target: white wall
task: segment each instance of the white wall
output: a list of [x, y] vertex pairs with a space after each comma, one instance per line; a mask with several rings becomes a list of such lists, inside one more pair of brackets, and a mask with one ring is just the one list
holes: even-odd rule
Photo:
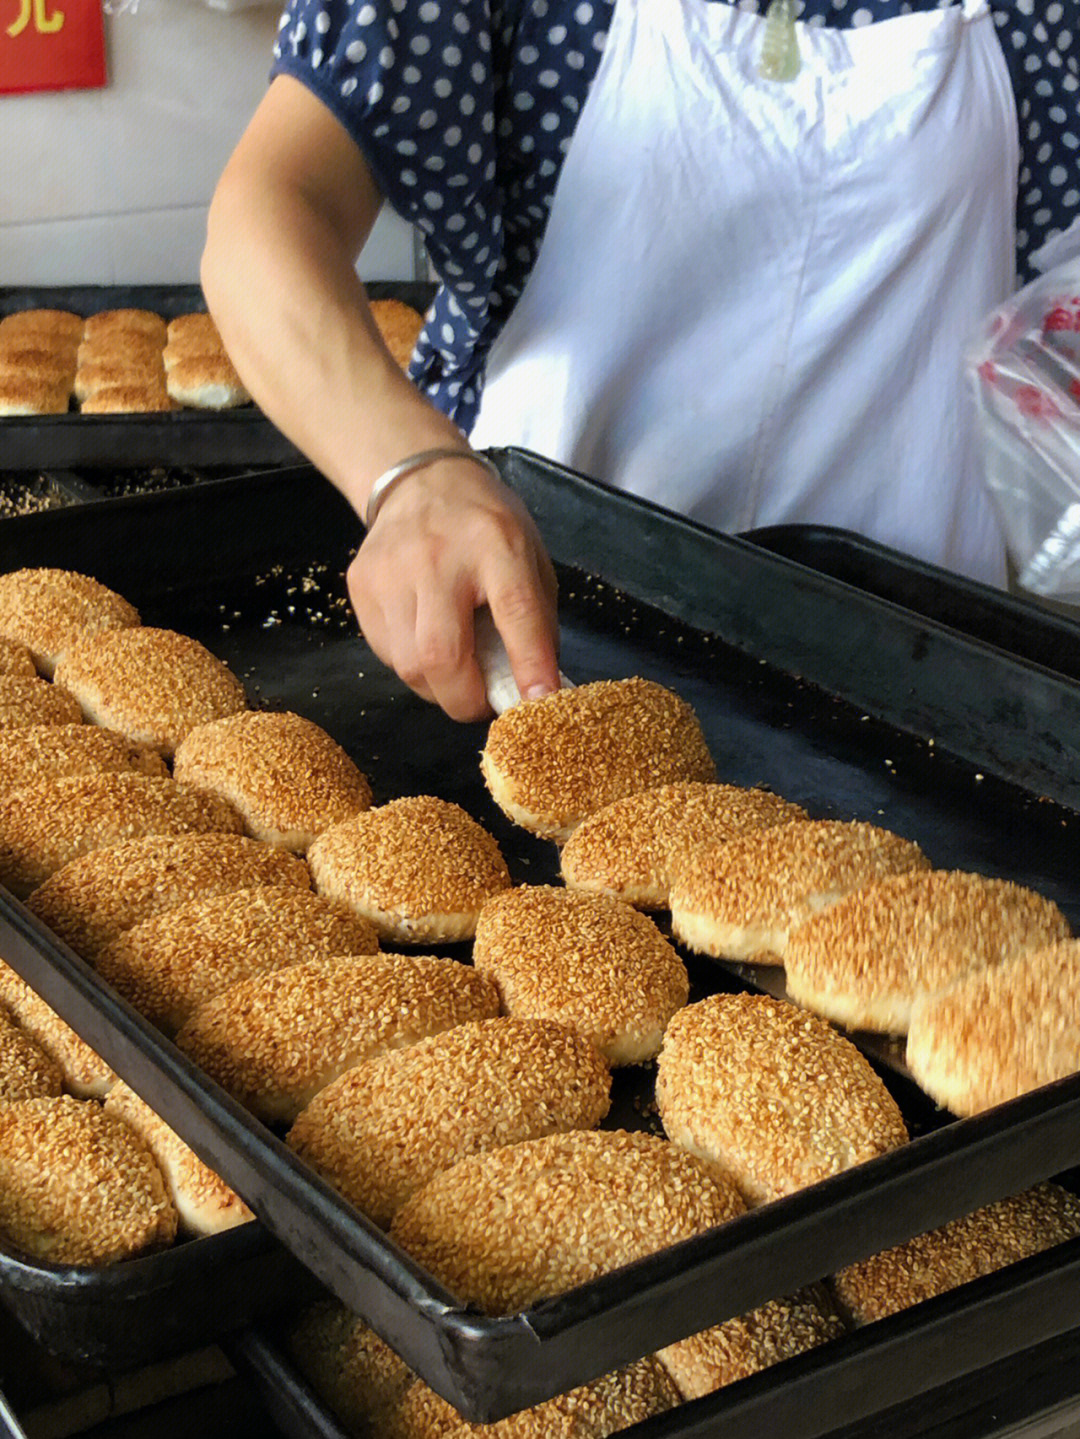
[[[201, 0], [138, 0], [135, 9], [105, 17], [110, 85], [104, 90], [0, 96], [0, 286], [197, 282], [207, 205], [218, 175], [266, 85], [280, 8], [274, 3], [228, 13], [208, 8]], [[414, 276], [412, 230], [385, 211], [361, 259], [360, 272], [366, 279], [410, 279]]]

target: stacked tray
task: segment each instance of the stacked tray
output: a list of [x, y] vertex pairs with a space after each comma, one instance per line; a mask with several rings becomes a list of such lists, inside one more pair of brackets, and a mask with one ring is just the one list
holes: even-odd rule
[[[1080, 640], [1069, 623], [875, 549], [908, 586], [906, 603], [847, 582], [764, 545], [717, 535], [517, 450], [494, 455], [536, 515], [561, 572], [565, 671], [579, 678], [642, 674], [673, 687], [695, 706], [723, 780], [769, 786], [820, 816], [868, 819], [916, 839], [937, 865], [1008, 876], [1054, 899], [1080, 929], [1080, 881], [1075, 864], [1080, 779], [1067, 759], [1080, 738], [1080, 682], [1046, 662], [1055, 644]], [[1080, 1163], [1080, 1076], [968, 1121], [950, 1121], [893, 1068], [884, 1071], [915, 1135], [912, 1144], [527, 1312], [493, 1319], [465, 1308], [305, 1168], [283, 1143], [208, 1081], [13, 899], [0, 903], [0, 952], [250, 1204], [279, 1246], [370, 1322], [428, 1382], [473, 1419], [491, 1420], [819, 1278], [841, 1266]], [[232, 666], [256, 700], [309, 715], [339, 740], [374, 782], [376, 802], [429, 791], [462, 804], [496, 834], [516, 881], [538, 883], [556, 877], [555, 849], [512, 827], [491, 804], [478, 773], [483, 726], [456, 726], [414, 697], [368, 653], [347, 612], [341, 571], [362, 533], [347, 506], [307, 466], [20, 518], [0, 526], [0, 568], [49, 563], [90, 573], [138, 604], [145, 620], [194, 634]], [[1075, 1241], [685, 1406], [634, 1431], [647, 1436], [784, 1433], [812, 1439], [1080, 1325], [1080, 1241]], [[645, 1123], [645, 1072], [622, 1077], [610, 1124]], [[695, 994], [747, 983], [727, 967], [692, 961]], [[962, 602], [979, 622], [968, 634], [942, 618]], [[210, 1259], [217, 1238], [187, 1246]]]
[[[185, 410], [150, 415], [62, 415], [0, 419], [0, 468], [7, 470], [129, 468], [146, 465], [235, 467], [297, 462], [302, 458], [297, 450], [256, 407], [250, 405], [230, 411]], [[198, 285], [74, 286], [0, 288], [0, 317], [25, 308], [61, 308], [86, 316], [103, 310], [126, 307], [146, 308], [167, 318], [207, 308]], [[365, 285], [371, 298], [398, 298], [422, 311], [429, 305], [435, 287], [424, 282], [374, 282]]]

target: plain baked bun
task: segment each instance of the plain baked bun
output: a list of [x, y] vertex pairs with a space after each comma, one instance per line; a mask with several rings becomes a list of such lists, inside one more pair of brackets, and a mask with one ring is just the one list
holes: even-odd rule
[[561, 874], [569, 888], [610, 894], [643, 909], [665, 909], [668, 905], [672, 869], [680, 854], [691, 845], [722, 842], [742, 832], [807, 817], [800, 807], [765, 790], [717, 783], [687, 782], [660, 786], [620, 799], [589, 816], [575, 829], [561, 851]]
[[376, 952], [378, 939], [372, 926], [341, 905], [301, 888], [282, 885], [263, 885], [195, 898], [128, 928], [97, 952], [93, 961], [98, 972], [145, 1017], [168, 1032], [175, 1032], [193, 1010], [245, 978], [309, 960]]
[[437, 958], [372, 955], [306, 962], [243, 980], [194, 1010], [176, 1036], [176, 1044], [241, 1103], [266, 1122], [290, 1124], [317, 1093], [356, 1063], [473, 1019], [492, 1017], [499, 1012], [495, 988], [467, 965]]
[[511, 885], [507, 864], [494, 837], [459, 805], [431, 796], [408, 796], [358, 814], [325, 830], [309, 847], [307, 857], [317, 891], [344, 903], [373, 924], [382, 940], [403, 944], [452, 942], [472, 938], [483, 903]]
[[1068, 922], [1055, 903], [1016, 883], [962, 871], [929, 870], [891, 877], [854, 892], [805, 922], [790, 935], [784, 959], [788, 997], [846, 1027], [902, 1034], [908, 1029], [913, 1004], [919, 997], [935, 995], [970, 971], [1001, 962], [1024, 949], [1068, 936]]
[[622, 797], [667, 783], [716, 780], [715, 767], [694, 711], [681, 697], [657, 683], [640, 678], [592, 682], [515, 705], [491, 722], [481, 757], [481, 772], [494, 801], [513, 821], [536, 834], [562, 843], [589, 814]]
[[177, 749], [173, 769], [175, 779], [221, 796], [243, 816], [249, 835], [303, 853], [323, 830], [371, 807], [371, 784], [346, 752], [322, 727], [296, 713], [245, 711], [191, 729]]
[[1080, 940], [1069, 940], [1030, 950], [1001, 964], [968, 974], [946, 990], [917, 998], [912, 1008], [905, 1061], [918, 1083], [936, 1102], [961, 1117], [976, 1114], [1080, 1070]]
[[139, 627], [93, 634], [72, 643], [56, 667], [56, 680], [76, 696], [88, 720], [120, 732], [135, 742], [152, 745], [169, 759], [185, 736], [198, 725], [247, 709], [244, 688], [224, 663], [195, 639], [168, 629]]
[[717, 846], [705, 845], [685, 851], [673, 875], [670, 898], [672, 934], [694, 951], [720, 958], [770, 964], [783, 963], [790, 932], [809, 917], [859, 887], [897, 873], [930, 866], [917, 844], [889, 831], [864, 822], [813, 820], [788, 823], [744, 833]]
[[683, 962], [649, 917], [607, 895], [579, 893], [547, 886], [522, 886], [491, 899], [480, 912], [473, 952], [474, 967], [496, 983], [506, 1012], [530, 1019], [549, 1019], [571, 1026], [597, 1047], [613, 1065], [641, 1063], [655, 1057], [670, 1017], [688, 1000], [689, 982]]
[[909, 1139], [900, 1109], [877, 1073], [859, 1050], [825, 1021], [786, 1002], [765, 995], [716, 994], [688, 1006], [673, 1017], [665, 1035], [657, 1066], [656, 1101], [664, 1129], [673, 1142], [726, 1168], [749, 1204], [758, 1204], [784, 1196], [904, 1144]]
[[377, 1224], [387, 1226], [402, 1203], [437, 1173], [470, 1154], [550, 1133], [597, 1126], [609, 1109], [610, 1071], [596, 1048], [564, 1025], [498, 1017], [462, 1024], [354, 1066], [319, 1093], [297, 1118], [288, 1135], [288, 1144], [329, 1183]]

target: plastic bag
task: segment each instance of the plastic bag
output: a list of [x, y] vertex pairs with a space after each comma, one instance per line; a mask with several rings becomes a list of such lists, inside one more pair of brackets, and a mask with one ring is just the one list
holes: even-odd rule
[[989, 316], [967, 358], [978, 409], [988, 483], [999, 513], [1019, 586], [1035, 594], [1067, 601], [1080, 599], [1080, 256], [1073, 256], [1026, 286]]

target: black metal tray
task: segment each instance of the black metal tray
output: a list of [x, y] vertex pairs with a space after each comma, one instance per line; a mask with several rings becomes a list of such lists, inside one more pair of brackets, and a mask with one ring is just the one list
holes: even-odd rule
[[[562, 572], [565, 670], [577, 679], [641, 673], [671, 685], [695, 705], [724, 779], [767, 784], [818, 814], [873, 819], [918, 840], [935, 863], [1008, 875], [1049, 895], [1080, 922], [1080, 880], [1075, 867], [1077, 778], [1066, 763], [1080, 734], [1080, 686], [1068, 677], [751, 543], [718, 535], [515, 450], [495, 454], [505, 474], [533, 508]], [[465, 1309], [303, 1167], [279, 1141], [212, 1085], [13, 900], [0, 905], [0, 952], [249, 1201], [265, 1225], [331, 1289], [367, 1318], [427, 1381], [473, 1418], [486, 1420], [546, 1396], [1080, 1162], [1080, 1078], [1069, 1079], [971, 1121], [949, 1122], [897, 1075], [887, 1075], [917, 1135], [909, 1146], [523, 1314], [491, 1319]], [[456, 726], [414, 697], [368, 653], [348, 618], [340, 572], [361, 533], [347, 505], [308, 468], [14, 519], [0, 528], [0, 565], [53, 564], [89, 571], [139, 604], [148, 623], [166, 623], [203, 639], [244, 678], [255, 698], [302, 711], [326, 726], [373, 778], [377, 801], [431, 789], [464, 805], [496, 832], [516, 879], [540, 882], [555, 877], [555, 850], [510, 827], [492, 807], [477, 773], [483, 726]], [[758, 1375], [739, 1396], [716, 1394], [656, 1421], [656, 1435], [782, 1432], [809, 1439], [1076, 1326], [1080, 1317], [1080, 1245], [1072, 1244], [968, 1292], [848, 1337], [785, 1367], [782, 1380]], [[736, 983], [720, 966], [693, 964], [697, 992]], [[1001, 596], [981, 591], [988, 622]]]
[[[83, 415], [73, 411], [65, 415], [0, 419], [0, 470], [123, 467], [160, 464], [226, 466], [299, 462], [304, 457], [258, 408], [251, 405], [233, 410], [213, 412], [188, 409], [153, 415]], [[13, 311], [33, 307], [69, 309], [83, 315], [120, 307], [148, 308], [167, 318], [207, 307], [199, 285], [75, 286], [0, 288], [0, 318]], [[396, 297], [424, 311], [433, 296], [435, 286], [421, 282], [371, 281], [365, 287], [372, 298]]]

